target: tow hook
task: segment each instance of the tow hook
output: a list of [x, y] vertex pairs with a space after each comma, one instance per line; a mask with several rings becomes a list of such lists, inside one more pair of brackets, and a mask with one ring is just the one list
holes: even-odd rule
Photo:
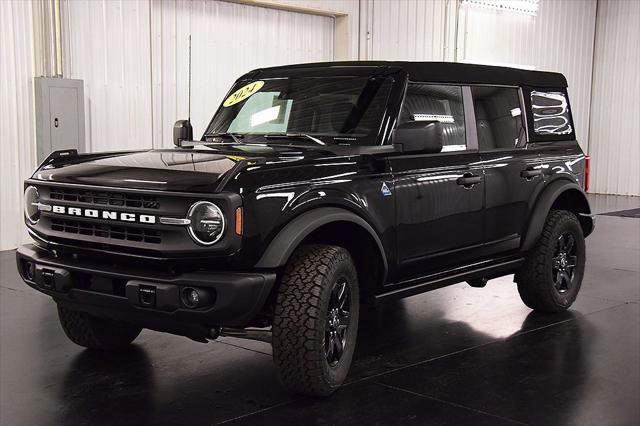
[[55, 271], [49, 269], [45, 269], [43, 268], [41, 272], [42, 284], [42, 286], [46, 289], [51, 290], [55, 289]]
[[147, 286], [141, 285], [139, 288], [139, 301], [140, 305], [144, 307], [148, 307], [152, 308], [156, 306], [156, 288], [152, 286]]

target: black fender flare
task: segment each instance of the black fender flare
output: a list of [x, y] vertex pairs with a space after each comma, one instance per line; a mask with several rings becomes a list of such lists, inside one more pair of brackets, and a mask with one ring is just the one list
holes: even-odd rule
[[542, 231], [548, 214], [555, 201], [565, 192], [571, 190], [577, 190], [582, 196], [587, 207], [587, 211], [583, 212], [579, 212], [581, 222], [588, 221], [588, 227], [586, 228], [585, 237], [589, 234], [593, 228], [593, 219], [586, 195], [581, 187], [574, 182], [564, 179], [559, 179], [550, 183], [543, 189], [534, 206], [525, 234], [521, 248], [522, 251], [526, 251], [532, 248]]
[[319, 207], [306, 212], [296, 217], [281, 230], [270, 243], [262, 256], [255, 266], [257, 268], [275, 268], [284, 266], [287, 262], [293, 252], [304, 239], [314, 231], [324, 225], [334, 222], [350, 222], [358, 225], [368, 232], [375, 242], [378, 248], [384, 267], [383, 275], [386, 280], [388, 265], [384, 249], [381, 241], [376, 232], [368, 222], [356, 214], [346, 209], [334, 207]]

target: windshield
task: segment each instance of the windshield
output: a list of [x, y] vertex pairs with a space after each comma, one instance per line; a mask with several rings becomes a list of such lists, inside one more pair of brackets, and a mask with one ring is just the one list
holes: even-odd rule
[[206, 131], [205, 136], [225, 134], [241, 135], [259, 138], [261, 143], [282, 143], [282, 139], [295, 138], [297, 143], [341, 144], [373, 145], [380, 130], [383, 115], [393, 80], [387, 77], [299, 77], [237, 82], [230, 96], [226, 98]]

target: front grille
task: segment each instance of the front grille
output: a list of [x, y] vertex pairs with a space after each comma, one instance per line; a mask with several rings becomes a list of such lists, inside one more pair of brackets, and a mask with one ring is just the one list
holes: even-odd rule
[[54, 231], [118, 240], [156, 244], [162, 243], [161, 233], [156, 230], [126, 226], [118, 226], [63, 219], [51, 218], [51, 229]]
[[135, 194], [100, 191], [79, 189], [75, 189], [52, 187], [50, 190], [50, 199], [84, 203], [105, 206], [112, 206], [151, 209], [158, 209], [160, 206], [157, 198], [153, 196]]

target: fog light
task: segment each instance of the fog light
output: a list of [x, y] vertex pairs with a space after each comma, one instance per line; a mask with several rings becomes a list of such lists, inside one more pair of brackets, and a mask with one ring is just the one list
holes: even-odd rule
[[184, 295], [185, 293], [185, 304], [190, 307], [197, 307], [200, 301], [200, 297], [198, 291], [190, 288], [185, 290]]
[[188, 308], [191, 309], [207, 306], [211, 304], [212, 300], [210, 293], [205, 290], [197, 288], [189, 287], [184, 287], [181, 293], [181, 297], [183, 305]]

